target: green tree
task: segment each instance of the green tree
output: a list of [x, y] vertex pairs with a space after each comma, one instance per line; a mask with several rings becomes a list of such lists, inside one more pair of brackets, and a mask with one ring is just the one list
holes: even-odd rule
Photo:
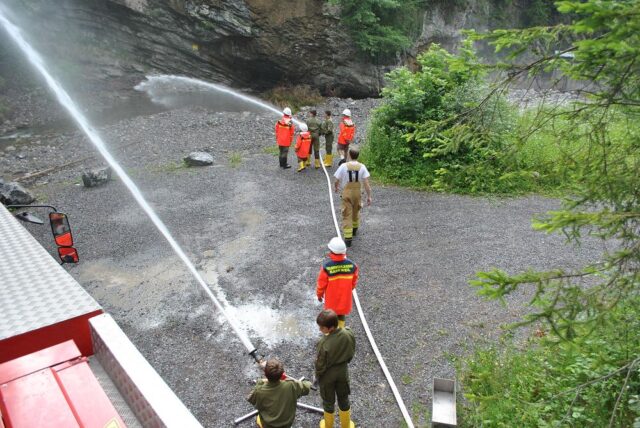
[[399, 51], [405, 50], [411, 46], [412, 40], [419, 27], [420, 22], [418, 13], [423, 1], [417, 0], [404, 1], [400, 0], [329, 0], [330, 3], [340, 5], [343, 22], [349, 29], [356, 44], [361, 51], [372, 57], [389, 58]]
[[[531, 77], [543, 73], [554, 72], [584, 84], [581, 100], [568, 107], [541, 109], [536, 118], [535, 129], [553, 126], [559, 120], [569, 124], [556, 137], [564, 144], [579, 140], [580, 146], [563, 154], [573, 186], [561, 209], [535, 221], [533, 227], [546, 233], [563, 232], [570, 242], [579, 243], [583, 234], [599, 237], [608, 242], [611, 249], [603, 254], [601, 259], [581, 269], [570, 271], [559, 269], [544, 272], [532, 271], [513, 275], [500, 270], [480, 273], [472, 283], [484, 297], [501, 299], [524, 286], [534, 286], [532, 304], [536, 309], [522, 323], [542, 323], [552, 332], [531, 358], [506, 354], [493, 360], [507, 365], [501, 368], [507, 371], [523, 361], [533, 362], [529, 370], [537, 370], [538, 381], [523, 376], [519, 387], [512, 383], [500, 393], [513, 395], [512, 406], [502, 411], [516, 414], [553, 406], [553, 396], [542, 397], [534, 391], [548, 381], [562, 390], [555, 392], [568, 398], [559, 409], [545, 413], [543, 419], [532, 423], [539, 426], [640, 426], [638, 399], [640, 389], [639, 328], [624, 329], [640, 318], [640, 130], [640, 0], [557, 1], [558, 11], [575, 17], [570, 24], [519, 30], [500, 30], [478, 37], [489, 41], [499, 50], [510, 51], [509, 59], [497, 67], [509, 72], [505, 86], [525, 75]], [[497, 397], [495, 388], [484, 389], [495, 370], [484, 373], [485, 382], [476, 383], [470, 398], [478, 418], [482, 419]], [[582, 396], [586, 388], [594, 385], [600, 388], [591, 395], [591, 403]], [[524, 53], [539, 57], [525, 65], [517, 62]], [[585, 406], [594, 406], [598, 410], [583, 420]], [[548, 359], [540, 357], [543, 352], [552, 352]], [[482, 371], [487, 365], [474, 367]]]
[[486, 109], [478, 108], [488, 90], [483, 78], [487, 68], [478, 61], [470, 41], [465, 41], [455, 56], [434, 44], [417, 58], [419, 69], [415, 73], [404, 67], [397, 69], [387, 74], [387, 85], [382, 92], [384, 103], [374, 113], [363, 156], [379, 176], [399, 183], [429, 188], [440, 191], [481, 192], [500, 191], [498, 178], [507, 171], [503, 162], [505, 136], [513, 119], [503, 99], [497, 96], [485, 101]]

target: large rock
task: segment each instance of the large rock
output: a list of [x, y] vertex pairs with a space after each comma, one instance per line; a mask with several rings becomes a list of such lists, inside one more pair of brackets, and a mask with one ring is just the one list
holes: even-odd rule
[[112, 171], [110, 167], [101, 167], [103, 168], [98, 168], [86, 170], [82, 173], [82, 179], [84, 187], [94, 187], [102, 185], [106, 183], [111, 180]]
[[213, 157], [211, 154], [204, 152], [191, 152], [188, 156], [184, 158], [184, 162], [189, 166], [205, 166], [212, 165], [214, 161]]
[[26, 189], [19, 184], [15, 182], [4, 183], [4, 181], [0, 180], [0, 202], [6, 205], [26, 205], [30, 204], [35, 201], [35, 197]]

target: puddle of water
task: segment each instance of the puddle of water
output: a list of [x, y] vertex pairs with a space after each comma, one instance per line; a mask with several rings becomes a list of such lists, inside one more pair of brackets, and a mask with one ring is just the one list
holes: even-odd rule
[[273, 346], [282, 342], [305, 342], [319, 335], [315, 323], [309, 313], [303, 314], [299, 311], [289, 312], [282, 310], [277, 310], [263, 304], [255, 303], [251, 303], [228, 308], [229, 312], [236, 318], [243, 328], [255, 333], [264, 341], [267, 346]]
[[[202, 275], [228, 313], [237, 321], [241, 328], [247, 335], [260, 337], [267, 346], [271, 347], [283, 342], [303, 343], [318, 336], [317, 329], [313, 316], [314, 310], [311, 304], [307, 310], [299, 310], [275, 309], [270, 306], [267, 299], [262, 299], [258, 296], [254, 295], [258, 301], [235, 305], [230, 304], [225, 293], [218, 284], [217, 263], [213, 260], [209, 260], [202, 265]], [[309, 302], [313, 301], [310, 296]]]

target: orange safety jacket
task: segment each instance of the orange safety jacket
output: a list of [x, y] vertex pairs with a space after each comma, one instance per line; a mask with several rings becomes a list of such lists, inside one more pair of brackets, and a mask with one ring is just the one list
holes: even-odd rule
[[276, 141], [278, 146], [288, 147], [292, 144], [295, 129], [290, 116], [283, 116], [280, 120], [276, 122], [275, 129]]
[[340, 123], [339, 128], [338, 144], [342, 145], [346, 145], [350, 144], [353, 140], [355, 135], [355, 125], [351, 119], [345, 116]]
[[305, 131], [299, 133], [295, 147], [295, 151], [297, 156], [302, 159], [306, 159], [309, 156], [311, 144], [311, 134], [309, 131]]
[[318, 298], [324, 298], [325, 309], [332, 309], [339, 315], [347, 315], [351, 312], [352, 306], [352, 290], [356, 288], [359, 273], [357, 265], [347, 258], [345, 254], [339, 254], [329, 253], [330, 260], [325, 262], [320, 270], [317, 281], [317, 286], [316, 293]]

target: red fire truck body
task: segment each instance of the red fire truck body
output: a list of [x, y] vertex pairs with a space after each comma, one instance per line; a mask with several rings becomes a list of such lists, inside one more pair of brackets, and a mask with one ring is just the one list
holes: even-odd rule
[[0, 206], [0, 428], [81, 427], [111, 428], [132, 427], [202, 427], [144, 358], [114, 321], [82, 287], [69, 275], [4, 207]]

